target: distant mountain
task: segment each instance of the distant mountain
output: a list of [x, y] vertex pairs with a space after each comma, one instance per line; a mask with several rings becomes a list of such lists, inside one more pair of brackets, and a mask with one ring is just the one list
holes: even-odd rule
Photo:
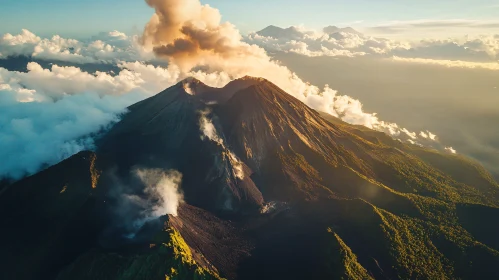
[[323, 32], [327, 34], [331, 34], [343, 32], [344, 33], [349, 33], [354, 34], [361, 35], [363, 34], [350, 27], [340, 28], [339, 28], [335, 26], [328, 26], [323, 28]]
[[255, 32], [259, 35], [267, 37], [279, 38], [296, 39], [300, 38], [304, 35], [295, 27], [290, 27], [285, 29], [272, 25], [269, 26], [257, 32]]
[[12, 71], [24, 72], [28, 72], [27, 66], [29, 62], [33, 62], [37, 63], [45, 69], [50, 69], [54, 64], [60, 66], [71, 66], [80, 68], [83, 71], [91, 73], [100, 72], [105, 72], [113, 75], [120, 72], [121, 68], [115, 65], [106, 63], [76, 63], [64, 61], [56, 60], [51, 60], [51, 61], [30, 56], [11, 56], [0, 58], [0, 67]]
[[[286, 28], [286, 29], [272, 25], [271, 25], [255, 33], [259, 35], [267, 37], [279, 38], [290, 39], [290, 40], [295, 39], [300, 39], [304, 37], [304, 33], [295, 27], [293, 26]], [[330, 35], [333, 35], [341, 33], [349, 33], [353, 34], [362, 35], [363, 34], [350, 27], [340, 28], [333, 26], [328, 26], [323, 28], [323, 32]]]
[[[191, 77], [152, 97], [129, 107], [129, 112], [98, 142], [97, 152], [82, 152], [60, 163], [10, 186], [0, 196], [0, 216], [2, 220], [0, 263], [0, 279], [278, 279], [499, 279], [499, 185], [479, 164], [462, 157], [399, 142], [383, 133], [345, 123], [327, 114], [313, 110], [266, 79], [246, 77], [230, 82], [225, 88], [212, 88]], [[125, 221], [140, 214], [139, 210], [127, 207], [119, 198], [122, 193], [144, 195], [144, 187], [129, 174], [138, 166], [145, 168], [175, 169], [183, 174], [182, 187], [184, 198], [176, 217], [169, 215], [145, 223], [133, 237], [127, 236]], [[201, 118], [208, 118], [218, 138], [211, 140], [201, 133]]]

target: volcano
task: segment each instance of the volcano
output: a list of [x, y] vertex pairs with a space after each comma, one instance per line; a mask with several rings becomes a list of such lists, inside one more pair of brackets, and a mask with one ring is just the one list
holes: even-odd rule
[[[1, 232], [0, 279], [332, 279], [499, 279], [499, 185], [481, 165], [467, 158], [400, 142], [383, 133], [346, 123], [325, 113], [313, 110], [272, 83], [262, 78], [245, 77], [233, 81], [223, 88], [212, 88], [193, 78], [189, 78], [149, 98], [131, 106], [118, 123], [97, 140], [97, 150], [79, 153], [47, 169], [4, 188], [0, 194], [0, 214], [4, 223]], [[135, 169], [176, 170], [182, 174], [182, 199], [175, 215], [165, 215], [144, 221], [138, 228], [135, 222], [147, 206], [126, 204], [127, 199], [148, 196], [144, 186], [133, 174]]]

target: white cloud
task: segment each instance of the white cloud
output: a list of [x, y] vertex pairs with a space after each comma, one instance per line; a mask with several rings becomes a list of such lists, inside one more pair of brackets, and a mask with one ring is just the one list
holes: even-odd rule
[[[314, 31], [312, 36], [307, 33], [300, 33], [299, 29], [295, 29], [296, 33], [291, 41], [287, 36], [280, 37], [276, 36], [272, 37], [268, 36], [264, 36], [258, 33], [249, 34], [245, 39], [248, 43], [253, 43], [270, 50], [275, 50], [287, 52], [293, 52], [309, 56], [343, 56], [352, 57], [373, 54], [377, 55], [391, 52], [393, 50], [406, 50], [410, 48], [409, 43], [396, 41], [380, 38], [376, 38], [364, 35], [350, 28], [346, 28], [342, 29], [336, 28], [337, 31], [333, 33], [325, 33], [321, 31]], [[331, 31], [331, 27], [325, 29]]]
[[428, 131], [427, 130], [428, 134], [428, 137], [432, 140], [436, 141], [437, 140], [437, 136], [434, 134]]
[[415, 140], [413, 139], [417, 139], [417, 134], [415, 132], [411, 132], [406, 129], [407, 128], [402, 128], [401, 131], [402, 132], [408, 136], [412, 139]]
[[429, 131], [421, 131], [419, 135], [420, 136], [425, 139], [434, 140], [432, 141], [437, 141], [437, 136]]
[[499, 20], [459, 19], [421, 19], [417, 20], [397, 21], [391, 21], [372, 27], [368, 27], [365, 31], [382, 36], [387, 36], [397, 34], [403, 35], [414, 34], [420, 35], [418, 34], [434, 35], [442, 37], [442, 35], [447, 36], [457, 34], [470, 34], [491, 33], [499, 31]]
[[333, 46], [329, 48], [324, 45], [332, 43], [328, 41], [320, 41], [320, 38], [314, 39], [306, 35], [300, 40], [289, 40], [286, 38], [278, 38], [266, 37], [256, 34], [250, 34], [245, 39], [248, 43], [252, 43], [271, 50], [275, 50], [300, 54], [312, 57], [323, 56], [345, 56], [347, 57], [362, 56], [366, 54], [365, 52], [353, 51], [337, 46]]
[[53, 164], [79, 151], [93, 148], [93, 140], [92, 135], [119, 120], [119, 114], [124, 113], [126, 107], [152, 94], [147, 89], [140, 86], [145, 82], [140, 77], [143, 73], [124, 70], [114, 77], [104, 73], [89, 74], [76, 67], [60, 67], [55, 65], [50, 69], [43, 69], [37, 63], [30, 63], [28, 67], [29, 71], [25, 73], [9, 71], [0, 67], [0, 128], [0, 158], [5, 160], [0, 169], [0, 177], [9, 177], [15, 179], [36, 172], [46, 164]]
[[129, 36], [122, 32], [115, 30], [114, 31], [106, 32], [102, 32], [98, 35], [91, 38], [94, 40], [100, 40], [108, 42], [127, 41], [129, 38]]
[[0, 156], [3, 162], [0, 166], [0, 177], [7, 176], [14, 179], [37, 172], [45, 164], [54, 164], [80, 151], [93, 148], [93, 140], [90, 135], [119, 120], [118, 115], [124, 112], [125, 107], [141, 98], [133, 95], [125, 95], [119, 98], [108, 96], [100, 97], [96, 94], [88, 93], [82, 93], [78, 95], [65, 96], [54, 102], [50, 101], [42, 102], [16, 102], [16, 97], [20, 92], [3, 86], [4, 89], [0, 90], [0, 140]]
[[10, 56], [25, 55], [26, 53], [33, 52], [35, 45], [41, 41], [41, 38], [37, 36], [24, 28], [21, 33], [17, 35], [13, 35], [8, 33], [3, 35], [0, 39], [0, 58], [4, 58]]
[[125, 69], [115, 76], [112, 76], [106, 73], [98, 72], [95, 75], [84, 72], [78, 67], [62, 67], [54, 65], [49, 69], [43, 69], [38, 63], [30, 62], [27, 67], [29, 71], [25, 73], [9, 71], [0, 67], [0, 81], [2, 80], [6, 83], [20, 85], [18, 87], [37, 90], [33, 100], [42, 101], [47, 99], [51, 99], [55, 100], [64, 96], [85, 92], [93, 92], [102, 95], [113, 94], [117, 95], [138, 88], [144, 81], [139, 74]]
[[5, 58], [11, 56], [31, 56], [35, 58], [53, 61], [65, 61], [79, 64], [90, 63], [116, 63], [119, 61], [133, 61], [147, 59], [151, 58], [150, 54], [137, 43], [138, 37], [134, 36], [130, 37], [125, 34], [118, 31], [114, 31], [106, 33], [102, 33], [87, 42], [84, 42], [73, 39], [66, 39], [56, 34], [51, 38], [41, 38], [24, 28], [19, 35], [14, 35], [7, 33], [0, 38], [0, 58]]
[[495, 71], [499, 70], [499, 62], [482, 63], [478, 62], [473, 62], [454, 60], [440, 60], [420, 58], [406, 58], [394, 56], [392, 59], [395, 61], [409, 63], [427, 64], [434, 65], [442, 66], [452, 68], [457, 68], [480, 69], [493, 70]]
[[[459, 64], [459, 67], [493, 69], [497, 67], [495, 65], [499, 59], [499, 35], [486, 35], [464, 36], [447, 39], [426, 39], [415, 41], [397, 40], [367, 36], [352, 29], [326, 28], [336, 33], [322, 33], [318, 31], [311, 31], [301, 32], [299, 28], [292, 29], [292, 39], [288, 29], [281, 29], [274, 27], [271, 31], [250, 34], [244, 38], [246, 42], [260, 46], [268, 50], [290, 52], [312, 57], [321, 56], [334, 56], [355, 57], [367, 55], [378, 57], [386, 57], [407, 58], [409, 63], [412, 59], [427, 59], [436, 60], [435, 64], [443, 64], [443, 61], [456, 61], [460, 63], [445, 63], [454, 66]], [[273, 36], [263, 36], [270, 34]]]
[[421, 147], [423, 147], [423, 145], [416, 141], [412, 139], [407, 139], [406, 141], [411, 144], [414, 145]]

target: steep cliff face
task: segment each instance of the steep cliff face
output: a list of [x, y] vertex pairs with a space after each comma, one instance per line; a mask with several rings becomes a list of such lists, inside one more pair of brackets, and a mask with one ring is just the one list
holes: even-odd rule
[[[385, 134], [345, 123], [329, 115], [315, 111], [268, 81], [260, 78], [243, 77], [220, 89], [209, 87], [194, 79], [188, 79], [150, 98], [131, 106], [128, 113], [99, 141], [97, 152], [84, 152], [6, 188], [0, 195], [0, 213], [6, 228], [0, 232], [3, 250], [0, 255], [1, 275], [6, 279], [54, 279], [183, 279], [337, 279], [499, 279], [498, 227], [499, 186], [481, 166], [465, 158], [402, 143]], [[138, 168], [168, 170], [178, 170], [182, 175], [183, 200], [177, 210], [177, 215], [169, 215], [149, 220], [141, 225], [133, 236], [125, 235], [123, 220], [141, 215], [141, 208], [129, 208], [119, 200], [126, 184], [135, 198], [145, 195], [144, 184], [136, 184], [133, 172]]]

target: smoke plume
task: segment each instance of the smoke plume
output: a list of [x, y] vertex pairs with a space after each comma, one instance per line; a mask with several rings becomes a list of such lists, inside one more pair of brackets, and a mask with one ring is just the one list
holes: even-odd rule
[[200, 111], [200, 116], [199, 121], [200, 129], [202, 133], [201, 137], [202, 139], [207, 138], [221, 146], [225, 147], [223, 141], [219, 136], [217, 131], [212, 121], [208, 116], [211, 112], [210, 110], [206, 109], [207, 110]]
[[228, 76], [233, 79], [242, 77], [246, 75], [266, 78], [306, 104], [315, 109], [323, 111], [350, 123], [361, 125], [387, 133], [395, 137], [407, 139], [416, 139], [418, 134], [400, 127], [396, 124], [382, 121], [374, 114], [364, 112], [359, 101], [348, 96], [340, 95], [326, 85], [323, 90], [302, 80], [294, 73], [270, 58], [264, 49], [256, 45], [251, 45], [245, 42], [236, 27], [228, 22], [222, 23], [220, 14], [218, 10], [207, 5], [202, 5], [199, 0], [146, 0], [147, 4], [155, 9], [155, 13], [146, 26], [141, 40], [145, 48], [152, 50], [158, 57], [165, 58], [171, 63], [179, 66], [182, 72], [186, 73], [196, 68], [201, 68], [210, 74], [216, 73], [222, 76]]
[[208, 109], [199, 112], [200, 116], [199, 120], [200, 130], [202, 134], [200, 139], [206, 139], [206, 138], [220, 146], [222, 149], [224, 154], [232, 165], [234, 176], [242, 180], [244, 179], [244, 173], [241, 161], [237, 157], [233, 152], [228, 149], [224, 143], [223, 139], [219, 136], [217, 131], [212, 121], [209, 117], [209, 114], [212, 112]]
[[146, 223], [162, 216], [169, 215], [178, 216], [178, 208], [183, 199], [183, 195], [180, 189], [180, 185], [182, 180], [182, 174], [177, 171], [171, 170], [166, 171], [159, 169], [137, 169], [134, 173], [141, 181], [145, 185], [144, 193], [144, 197], [136, 195], [128, 195], [127, 199], [142, 209], [142, 211], [138, 219], [133, 222], [133, 227], [136, 232]]

